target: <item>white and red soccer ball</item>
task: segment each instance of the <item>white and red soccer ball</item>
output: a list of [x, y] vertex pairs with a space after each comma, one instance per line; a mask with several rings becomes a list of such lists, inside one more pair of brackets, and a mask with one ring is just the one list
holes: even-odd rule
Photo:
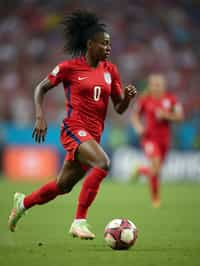
[[138, 236], [138, 231], [134, 223], [127, 219], [115, 219], [108, 223], [106, 227], [105, 226], [104, 238], [108, 246], [109, 246], [113, 249], [120, 250], [128, 249], [132, 246], [133, 246]]

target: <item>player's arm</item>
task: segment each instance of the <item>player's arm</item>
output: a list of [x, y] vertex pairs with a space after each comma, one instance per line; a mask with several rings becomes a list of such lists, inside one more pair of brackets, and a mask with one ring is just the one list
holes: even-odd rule
[[135, 97], [136, 93], [136, 88], [132, 85], [127, 85], [129, 86], [125, 87], [124, 92], [119, 95], [115, 95], [117, 96], [112, 98], [114, 106], [115, 109], [117, 113], [121, 114], [125, 112], [129, 105], [132, 99]]
[[144, 130], [144, 126], [142, 122], [141, 115], [140, 106], [139, 108], [140, 104], [141, 103], [137, 103], [131, 115], [131, 123], [136, 132], [139, 136], [143, 135], [145, 128]]
[[131, 85], [126, 86], [124, 90], [125, 91], [123, 91], [119, 75], [117, 70], [116, 67], [113, 67], [112, 75], [111, 94], [112, 101], [115, 109], [117, 113], [122, 114], [128, 107], [131, 101], [135, 96], [137, 91], [136, 90], [135, 86]]
[[61, 63], [59, 65], [55, 67], [53, 71], [43, 80], [39, 83], [35, 89], [34, 94], [35, 115], [35, 120], [36, 118], [35, 125], [33, 131], [32, 136], [35, 140], [35, 141], [39, 143], [45, 141], [45, 137], [47, 132], [47, 124], [45, 118], [43, 107], [43, 103], [45, 94], [51, 89], [58, 85], [63, 79], [64, 73], [64, 67]]
[[160, 111], [161, 113], [157, 115], [159, 115], [161, 119], [167, 120], [171, 122], [180, 122], [184, 120], [184, 114], [182, 106], [180, 103], [176, 103], [174, 106], [172, 111], [170, 112]]
[[168, 116], [166, 117], [169, 121], [176, 122], [180, 122], [184, 120], [184, 116], [183, 109], [181, 105], [177, 104], [178, 105], [175, 105], [172, 112], [166, 115]]
[[47, 92], [49, 90], [53, 88], [54, 87], [48, 78], [46, 78], [40, 82], [35, 89], [34, 94], [35, 115], [35, 124], [32, 135], [36, 142], [40, 143], [41, 141], [45, 141], [45, 137], [47, 130], [47, 125], [44, 114], [43, 107], [44, 96]]

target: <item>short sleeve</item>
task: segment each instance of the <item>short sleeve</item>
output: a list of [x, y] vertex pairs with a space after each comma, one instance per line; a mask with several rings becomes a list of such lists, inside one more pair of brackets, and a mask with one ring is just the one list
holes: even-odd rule
[[116, 98], [120, 97], [123, 93], [122, 86], [120, 78], [119, 73], [116, 66], [113, 65], [111, 76], [112, 80], [111, 87], [111, 98], [112, 98], [114, 102]]
[[68, 63], [66, 61], [65, 63], [61, 63], [56, 66], [52, 71], [53, 72], [49, 73], [48, 78], [52, 85], [55, 86], [67, 79], [69, 71]]

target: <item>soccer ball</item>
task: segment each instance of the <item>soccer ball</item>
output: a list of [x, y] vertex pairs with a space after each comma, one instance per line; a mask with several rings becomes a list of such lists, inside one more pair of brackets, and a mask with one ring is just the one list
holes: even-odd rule
[[134, 223], [127, 219], [115, 219], [108, 223], [106, 227], [105, 226], [104, 238], [108, 246], [109, 246], [113, 249], [119, 250], [128, 249], [132, 246], [133, 246], [138, 236], [138, 231]]

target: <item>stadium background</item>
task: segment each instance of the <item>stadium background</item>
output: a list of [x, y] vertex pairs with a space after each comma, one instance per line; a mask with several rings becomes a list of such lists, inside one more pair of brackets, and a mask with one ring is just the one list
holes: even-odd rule
[[[105, 265], [178, 266], [199, 265], [200, 243], [199, 231], [200, 219], [200, 186], [195, 180], [200, 179], [200, 61], [200, 0], [129, 0], [80, 0], [0, 0], [0, 173], [0, 266], [40, 266], [47, 265], [72, 266]], [[48, 176], [56, 173], [65, 155], [59, 143], [59, 125], [65, 113], [64, 94], [61, 86], [50, 92], [45, 100], [45, 107], [49, 127], [46, 144], [39, 146], [32, 141], [31, 134], [34, 123], [33, 92], [36, 85], [61, 60], [68, 58], [63, 53], [62, 31], [59, 24], [65, 11], [69, 12], [78, 8], [88, 8], [102, 17], [109, 26], [112, 37], [112, 60], [118, 65], [124, 84], [131, 83], [135, 84], [140, 92], [145, 89], [147, 75], [154, 71], [162, 71], [167, 77], [170, 90], [174, 91], [183, 103], [186, 116], [184, 123], [173, 126], [173, 150], [166, 163], [163, 173], [164, 178], [179, 182], [165, 182], [161, 189], [162, 204], [160, 209], [152, 208], [149, 196], [148, 186], [142, 182], [136, 183], [127, 183], [111, 182], [108, 178], [103, 184], [99, 195], [90, 209], [89, 220], [97, 237], [94, 241], [83, 241], [72, 239], [67, 233], [74, 216], [80, 184], [68, 195], [60, 197], [46, 205], [30, 210], [23, 218], [14, 234], [8, 231], [7, 220], [12, 204], [13, 193], [17, 191], [29, 193], [37, 188]], [[137, 161], [144, 160], [140, 151], [138, 139], [130, 125], [129, 118], [131, 109], [122, 117], [115, 115], [111, 105], [102, 142], [106, 150], [112, 158], [112, 168], [111, 175], [121, 181], [126, 180], [130, 170]], [[104, 226], [112, 219], [120, 217], [129, 218], [139, 227], [139, 237], [135, 246], [128, 252], [115, 252], [106, 246], [103, 237]], [[32, 184], [26, 180], [39, 180], [40, 183]], [[19, 179], [25, 180], [19, 183]]]
[[[38, 154], [39, 145], [35, 145], [32, 151], [33, 140], [31, 138], [31, 133], [34, 122], [33, 91], [38, 82], [61, 60], [69, 57], [63, 53], [62, 29], [59, 24], [62, 19], [63, 11], [70, 12], [77, 8], [88, 8], [96, 12], [109, 25], [108, 29], [112, 36], [112, 61], [117, 64], [124, 84], [132, 83], [136, 85], [140, 93], [146, 86], [146, 79], [149, 73], [160, 70], [167, 77], [169, 89], [173, 91], [183, 103], [186, 117], [184, 123], [173, 126], [173, 136], [172, 147], [176, 152], [172, 154], [171, 161], [176, 160], [176, 174], [174, 165], [168, 169], [167, 176], [171, 175], [171, 180], [177, 176], [199, 178], [199, 169], [198, 164], [200, 160], [199, 152], [200, 146], [200, 91], [199, 87], [200, 81], [200, 37], [199, 33], [200, 17], [199, 2], [183, 0], [163, 1], [133, 1], [123, 0], [123, 6], [120, 0], [84, 1], [44, 1], [31, 0], [17, 1], [1, 1], [0, 15], [0, 82], [1, 86], [0, 111], [1, 170], [8, 175], [14, 176], [19, 174], [36, 176], [52, 174], [54, 167], [47, 173], [35, 169], [41, 168], [40, 156], [41, 152], [47, 153], [47, 160], [46, 165], [53, 161], [57, 170], [62, 161], [64, 154], [59, 142], [59, 129], [60, 123], [65, 114], [64, 93], [61, 86], [57, 87], [54, 91], [49, 93], [45, 103], [46, 116], [49, 126], [47, 141]], [[121, 117], [115, 114], [110, 106], [102, 143], [109, 155], [114, 157], [112, 171], [112, 175], [116, 175], [120, 161], [121, 173], [117, 176], [125, 176], [129, 173], [123, 169], [132, 164], [133, 159], [144, 160], [140, 153], [138, 139], [130, 124], [130, 110]], [[24, 168], [20, 170], [16, 161], [22, 158]], [[51, 151], [52, 147], [57, 154], [60, 161], [58, 163]], [[182, 169], [182, 165], [190, 165], [189, 170]], [[119, 155], [119, 148], [123, 150], [123, 156]], [[182, 162], [183, 154], [186, 161]], [[29, 168], [29, 172], [24, 170]]]

